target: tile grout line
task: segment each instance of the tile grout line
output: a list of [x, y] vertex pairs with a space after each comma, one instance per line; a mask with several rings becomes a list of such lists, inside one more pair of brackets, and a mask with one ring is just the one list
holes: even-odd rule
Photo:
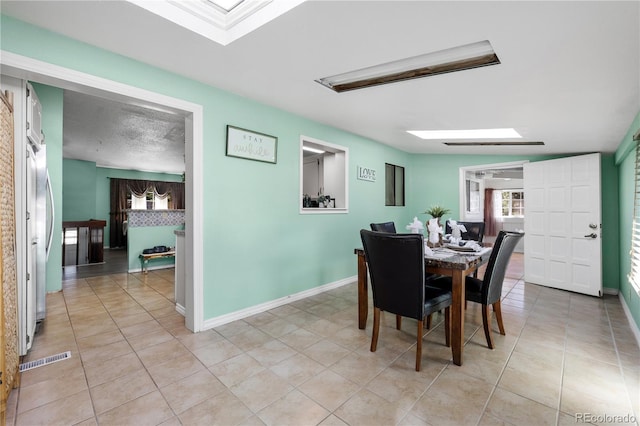
[[563, 412], [561, 411], [565, 376], [565, 371], [567, 359], [568, 336], [569, 330], [569, 324], [571, 312], [571, 307], [572, 299], [570, 295], [567, 315], [567, 319], [565, 323], [564, 330], [565, 330], [564, 337], [564, 343], [562, 353], [562, 359], [560, 375], [560, 391], [557, 403], [556, 420], [556, 426], [559, 426], [561, 416]]
[[[627, 381], [621, 359], [616, 337], [611, 322], [611, 318], [609, 313], [609, 309], [603, 298], [603, 303], [605, 312], [608, 322], [609, 328], [613, 342], [614, 350], [615, 350], [618, 367], [622, 378], [623, 384], [625, 388], [625, 392], [631, 411], [630, 415], [634, 414], [634, 407], [632, 399], [628, 388]], [[638, 419], [636, 416], [636, 424], [638, 424]], [[635, 413], [637, 415], [639, 413]]]
[[[487, 409], [492, 398], [498, 388], [499, 384], [513, 354], [528, 320], [533, 310], [537, 304], [541, 293], [538, 293], [536, 299], [528, 313], [525, 319], [525, 321], [516, 338], [514, 345], [510, 351], [508, 356], [488, 397], [486, 401], [481, 414], [476, 424], [476, 426], [480, 424], [481, 421], [485, 414], [487, 414]], [[504, 297], [508, 296], [518, 284], [518, 282], [522, 281], [522, 285], [525, 285], [524, 279], [519, 279], [516, 283], [507, 293]], [[523, 396], [523, 398], [530, 399]], [[500, 417], [501, 420], [506, 421]]]
[[[100, 301], [100, 302], [122, 336], [124, 341], [126, 341], [132, 351], [152, 381], [156, 389], [139, 396], [136, 398], [119, 405], [111, 408], [102, 413], [97, 413], [93, 396], [91, 392], [91, 388], [88, 384], [88, 380], [85, 372], [85, 380], [86, 378], [89, 393], [94, 411], [94, 418], [97, 423], [98, 421], [98, 416], [109, 412], [118, 408], [127, 403], [134, 401], [155, 391], [158, 391], [169, 407], [174, 415], [177, 416], [160, 390], [160, 389], [148, 370], [147, 366], [143, 363], [138, 354], [131, 344], [129, 340], [124, 334], [121, 327], [114, 318], [111, 311], [104, 303], [104, 302], [98, 293], [95, 293], [95, 290], [92, 285], [88, 282], [88, 284], [94, 292]], [[124, 288], [116, 280], [112, 279], [111, 280], [116, 287], [133, 299], [146, 313], [149, 313], [145, 307], [139, 303], [138, 299]], [[150, 287], [152, 289], [157, 292], [156, 288]], [[171, 336], [176, 340], [175, 336]], [[161, 327], [163, 326], [159, 323], [158, 323]], [[158, 321], [154, 318], [156, 322]]]

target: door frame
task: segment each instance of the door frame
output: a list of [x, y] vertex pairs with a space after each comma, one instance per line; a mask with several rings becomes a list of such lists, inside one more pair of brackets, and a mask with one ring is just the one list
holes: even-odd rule
[[187, 177], [185, 185], [185, 326], [195, 332], [202, 331], [204, 322], [203, 313], [203, 173], [202, 159], [203, 147], [203, 106], [180, 99], [92, 75], [2, 50], [0, 50], [2, 61], [0, 72], [4, 75], [37, 82], [64, 89], [72, 90], [124, 103], [136, 103], [181, 113], [185, 116], [185, 173]]
[[[465, 196], [466, 192], [465, 181], [466, 173], [470, 171], [477, 171], [489, 169], [506, 169], [523, 167], [524, 164], [529, 163], [529, 160], [521, 160], [519, 161], [488, 164], [469, 166], [464, 166], [459, 168], [459, 214], [460, 220], [465, 220], [466, 213], [465, 206]], [[484, 187], [482, 184], [481, 191], [481, 199], [483, 199], [483, 193]], [[481, 202], [481, 209], [483, 204]]]

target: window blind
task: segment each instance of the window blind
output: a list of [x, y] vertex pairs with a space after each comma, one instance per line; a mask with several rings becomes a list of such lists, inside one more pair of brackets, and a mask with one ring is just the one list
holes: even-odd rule
[[629, 280], [638, 293], [640, 290], [640, 149], [637, 147], [640, 142], [636, 142], [635, 178], [634, 213], [632, 227], [632, 236], [630, 256], [631, 260], [631, 266], [629, 276]]

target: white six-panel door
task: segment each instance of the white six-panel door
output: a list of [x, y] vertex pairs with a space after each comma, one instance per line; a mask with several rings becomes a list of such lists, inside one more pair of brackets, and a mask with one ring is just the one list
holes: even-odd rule
[[602, 296], [601, 233], [600, 153], [584, 155], [524, 164], [525, 220], [525, 280], [532, 283], [597, 296]]

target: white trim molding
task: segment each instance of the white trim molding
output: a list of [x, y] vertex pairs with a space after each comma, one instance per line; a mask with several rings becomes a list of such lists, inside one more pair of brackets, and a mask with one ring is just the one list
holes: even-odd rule
[[[267, 302], [209, 319], [204, 322], [203, 330], [210, 329], [263, 312], [300, 300], [352, 283], [357, 280], [357, 276], [352, 276], [330, 283]], [[356, 314], [354, 310], [354, 319]]]
[[121, 83], [2, 50], [0, 50], [0, 74], [46, 84], [63, 89], [72, 90], [108, 99], [156, 109], [180, 113], [185, 117], [186, 137], [185, 143], [186, 171], [186, 223], [185, 242], [187, 246], [185, 259], [186, 279], [186, 306], [185, 325], [194, 332], [202, 331], [203, 321], [203, 264], [203, 167], [202, 163], [203, 143], [203, 109], [202, 105]]
[[[465, 207], [465, 194], [466, 192], [465, 187], [466, 171], [474, 171], [490, 169], [505, 169], [521, 167], [525, 164], [529, 162], [529, 160], [522, 160], [520, 161], [477, 165], [471, 166], [464, 166], [459, 168], [459, 216], [460, 220], [470, 220], [465, 218], [466, 214]], [[483, 208], [482, 203], [480, 208]], [[483, 213], [481, 213], [482, 217]]]

